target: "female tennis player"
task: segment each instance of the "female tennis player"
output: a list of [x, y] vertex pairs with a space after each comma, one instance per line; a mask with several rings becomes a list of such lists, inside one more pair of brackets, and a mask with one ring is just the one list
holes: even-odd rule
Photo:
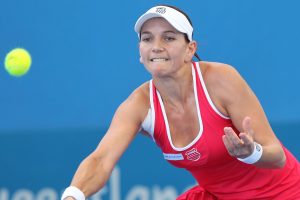
[[118, 160], [139, 131], [152, 137], [156, 144], [161, 148], [164, 158], [174, 166], [184, 168], [190, 172], [199, 184], [178, 197], [177, 200], [211, 200], [216, 199], [229, 200], [250, 199], [277, 200], [300, 199], [300, 163], [280, 142], [275, 135], [257, 98], [245, 81], [233, 67], [226, 64], [201, 61], [194, 63], [192, 59], [196, 52], [197, 44], [193, 39], [193, 27], [188, 16], [176, 7], [162, 5], [151, 8], [138, 19], [135, 25], [135, 30], [139, 37], [140, 61], [153, 78], [139, 87], [118, 107], [109, 129], [95, 150], [80, 165], [69, 187], [63, 193], [62, 199], [70, 199], [83, 200], [99, 190], [104, 186]]

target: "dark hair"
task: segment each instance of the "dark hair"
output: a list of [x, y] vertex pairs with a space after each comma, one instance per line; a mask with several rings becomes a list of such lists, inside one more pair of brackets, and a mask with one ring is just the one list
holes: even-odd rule
[[[192, 27], [193, 27], [191, 19], [189, 17], [185, 12], [178, 8], [177, 7], [165, 4], [160, 4], [156, 6], [164, 6], [172, 8], [183, 14], [187, 19]], [[190, 41], [186, 33], [184, 33], [184, 36], [187, 43], [191, 42]], [[201, 60], [198, 54], [195, 52], [194, 56], [200, 61], [201, 61]]]

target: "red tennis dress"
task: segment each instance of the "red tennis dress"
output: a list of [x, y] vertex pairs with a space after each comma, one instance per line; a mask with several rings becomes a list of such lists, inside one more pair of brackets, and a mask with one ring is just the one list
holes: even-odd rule
[[161, 96], [152, 81], [150, 81], [150, 101], [151, 107], [153, 128], [150, 134], [156, 143], [161, 149], [166, 160], [176, 167], [183, 168], [189, 171], [197, 181], [199, 185], [189, 190], [177, 198], [177, 200], [210, 200], [214, 199], [231, 200], [240, 200], [244, 199], [261, 200], [300, 200], [300, 166], [299, 162], [287, 149], [283, 147], [286, 155], [286, 165], [281, 169], [266, 169], [258, 168], [253, 165], [243, 163], [229, 155], [222, 141], [223, 130], [226, 125], [234, 128], [231, 120], [227, 117], [222, 115], [216, 108], [210, 98], [204, 83], [200, 68], [198, 63], [193, 63], [192, 72], [194, 87], [195, 99], [197, 106], [198, 117], [200, 126], [200, 130], [196, 138], [189, 144], [182, 148], [175, 147], [172, 143], [170, 131], [166, 114]]

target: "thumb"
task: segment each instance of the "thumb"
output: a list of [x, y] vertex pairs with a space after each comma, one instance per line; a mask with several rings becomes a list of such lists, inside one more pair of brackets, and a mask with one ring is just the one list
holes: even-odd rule
[[253, 137], [254, 133], [253, 128], [252, 130], [251, 118], [247, 116], [248, 117], [245, 117], [242, 123], [243, 128], [244, 132], [248, 134]]

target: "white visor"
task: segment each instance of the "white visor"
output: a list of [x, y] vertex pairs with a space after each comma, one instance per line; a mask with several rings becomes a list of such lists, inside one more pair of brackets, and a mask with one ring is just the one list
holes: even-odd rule
[[138, 35], [140, 38], [140, 31], [143, 24], [148, 20], [152, 18], [159, 17], [161, 17], [165, 19], [177, 30], [182, 33], [183, 33], [187, 34], [189, 41], [192, 41], [192, 38], [193, 28], [188, 20], [185, 15], [178, 11], [170, 7], [164, 6], [157, 6], [150, 9], [139, 18], [136, 23], [134, 29], [135, 31]]

